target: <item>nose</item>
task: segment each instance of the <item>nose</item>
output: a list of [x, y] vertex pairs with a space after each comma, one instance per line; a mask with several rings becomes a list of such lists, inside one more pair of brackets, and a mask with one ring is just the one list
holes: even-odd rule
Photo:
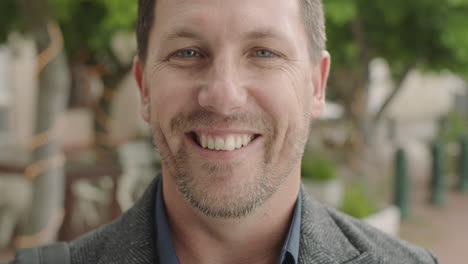
[[198, 95], [198, 101], [201, 107], [220, 114], [227, 115], [234, 113], [243, 107], [247, 98], [247, 93], [242, 84], [239, 67], [236, 64], [234, 60], [225, 57], [216, 59], [212, 64], [211, 67], [207, 73], [206, 79], [201, 88]]

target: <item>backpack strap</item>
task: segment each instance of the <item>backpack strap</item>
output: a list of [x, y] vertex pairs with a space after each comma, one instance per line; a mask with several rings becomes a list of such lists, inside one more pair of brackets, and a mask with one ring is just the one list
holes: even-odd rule
[[16, 259], [12, 264], [53, 264], [57, 263], [64, 264], [70, 264], [70, 253], [69, 248], [67, 243], [63, 242], [51, 244], [37, 248], [33, 248], [19, 249], [17, 251]]

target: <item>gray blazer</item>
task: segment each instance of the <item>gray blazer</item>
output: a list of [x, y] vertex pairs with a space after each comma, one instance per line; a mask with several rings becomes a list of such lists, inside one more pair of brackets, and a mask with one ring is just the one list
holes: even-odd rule
[[[310, 197], [307, 193], [303, 191], [303, 197], [299, 259], [299, 264], [368, 264], [380, 263], [397, 264], [438, 263], [435, 257], [424, 249], [389, 236], [351, 217], [323, 205]], [[91, 263], [104, 264], [158, 264], [158, 258], [156, 254], [154, 222], [154, 208], [156, 181], [153, 181], [140, 200], [129, 210], [113, 222], [70, 242], [70, 251], [73, 264], [87, 264]]]

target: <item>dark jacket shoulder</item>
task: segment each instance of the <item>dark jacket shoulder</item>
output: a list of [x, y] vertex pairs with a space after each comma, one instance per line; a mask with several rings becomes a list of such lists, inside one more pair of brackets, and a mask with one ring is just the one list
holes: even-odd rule
[[114, 221], [78, 238], [70, 243], [70, 252], [72, 264], [85, 263], [109, 264], [118, 263], [145, 264], [158, 264], [155, 250], [154, 233], [155, 235], [154, 220], [154, 196], [156, 192], [156, 186], [157, 182], [155, 179], [135, 205]]
[[[374, 264], [378, 263], [387, 264], [415, 264], [438, 263], [434, 256], [425, 249], [388, 235], [358, 220], [322, 204], [311, 197], [306, 192], [302, 191], [301, 232], [299, 255], [299, 264], [333, 264], [337, 263], [358, 264]], [[158, 263], [154, 238], [157, 231], [154, 227], [154, 196], [156, 192], [156, 181], [154, 181], [135, 205], [115, 221], [79, 238], [74, 241], [70, 242], [70, 252], [73, 264], [82, 263], [122, 263], [141, 264]]]
[[[371, 263], [386, 263], [397, 264], [395, 263], [415, 264], [438, 263], [437, 259], [427, 250], [423, 248], [389, 235], [361, 221], [327, 206], [317, 201], [304, 191], [302, 191], [303, 205], [302, 228], [302, 250], [319, 251], [328, 262], [318, 262], [310, 258], [301, 263], [358, 263], [362, 264]], [[307, 257], [307, 253], [303, 251], [303, 257]]]

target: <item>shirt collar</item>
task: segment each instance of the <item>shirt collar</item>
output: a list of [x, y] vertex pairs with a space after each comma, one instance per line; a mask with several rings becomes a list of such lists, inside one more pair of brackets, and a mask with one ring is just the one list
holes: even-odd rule
[[[155, 207], [156, 252], [158, 253], [160, 263], [169, 264], [180, 264], [179, 260], [176, 254], [175, 248], [172, 240], [166, 213], [166, 210], [164, 202], [162, 186], [162, 180], [158, 180]], [[296, 264], [298, 259], [299, 252], [300, 234], [301, 219], [302, 197], [299, 192], [296, 204], [294, 209], [293, 216], [285, 242], [281, 252], [280, 264]]]
[[156, 251], [159, 257], [159, 263], [170, 264], [180, 264], [179, 260], [176, 254], [175, 248], [172, 240], [168, 222], [166, 212], [163, 195], [162, 184], [162, 180], [159, 180], [157, 188], [155, 208], [155, 216], [156, 244]]
[[302, 198], [301, 193], [299, 193], [295, 207], [293, 212], [293, 216], [285, 242], [282, 250], [279, 264], [294, 264], [298, 263], [299, 248], [300, 240], [301, 215], [302, 202]]

